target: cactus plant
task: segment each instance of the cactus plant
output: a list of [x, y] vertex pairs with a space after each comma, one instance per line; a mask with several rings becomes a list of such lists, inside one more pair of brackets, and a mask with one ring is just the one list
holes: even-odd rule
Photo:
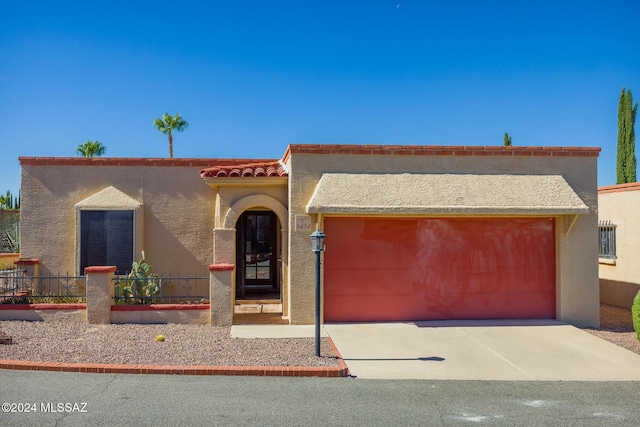
[[158, 302], [162, 284], [161, 280], [158, 275], [153, 273], [153, 267], [146, 261], [144, 251], [142, 251], [142, 257], [139, 262], [133, 261], [131, 271], [126, 277], [116, 280], [115, 285], [115, 298], [117, 303], [132, 304], [150, 304]]

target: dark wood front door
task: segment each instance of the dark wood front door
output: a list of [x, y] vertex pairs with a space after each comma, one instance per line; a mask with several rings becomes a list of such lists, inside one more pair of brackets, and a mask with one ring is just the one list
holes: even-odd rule
[[236, 298], [244, 298], [259, 294], [274, 294], [279, 291], [277, 232], [277, 217], [272, 211], [247, 211], [241, 215], [238, 224], [236, 243], [238, 268], [236, 279]]

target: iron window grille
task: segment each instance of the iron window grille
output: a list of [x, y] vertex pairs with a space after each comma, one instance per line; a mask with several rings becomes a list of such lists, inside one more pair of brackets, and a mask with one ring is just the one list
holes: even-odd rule
[[599, 258], [615, 259], [617, 258], [616, 253], [616, 228], [617, 226], [610, 221], [600, 221], [598, 225], [599, 231]]

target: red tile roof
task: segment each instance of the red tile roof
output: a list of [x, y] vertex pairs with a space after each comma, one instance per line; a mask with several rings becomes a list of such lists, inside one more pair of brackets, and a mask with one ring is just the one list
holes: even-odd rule
[[112, 157], [94, 157], [90, 158], [84, 157], [19, 157], [20, 165], [25, 166], [111, 166], [156, 167], [195, 167], [206, 168], [216, 164], [229, 165], [245, 165], [251, 163], [273, 162], [273, 159], [249, 159], [245, 158], [241, 159], [227, 158], [134, 158]]
[[636, 182], [632, 183], [620, 184], [606, 186], [602, 186], [598, 188], [598, 193], [600, 194], [616, 192], [631, 191], [635, 191], [640, 190], [640, 182]]
[[200, 170], [200, 178], [217, 178], [240, 177], [283, 177], [288, 176], [286, 169], [282, 166], [278, 160], [269, 161], [234, 165], [223, 164]]
[[323, 155], [334, 155], [338, 154], [349, 155], [411, 155], [416, 156], [420, 155], [437, 156], [528, 156], [565, 157], [598, 157], [601, 150], [599, 147], [535, 146], [445, 146], [417, 145], [364, 145], [342, 144], [291, 144], [287, 148], [283, 157], [283, 162], [287, 162], [292, 154]]

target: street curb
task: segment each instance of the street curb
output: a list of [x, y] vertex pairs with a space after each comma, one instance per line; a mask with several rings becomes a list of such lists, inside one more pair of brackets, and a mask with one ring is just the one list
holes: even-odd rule
[[8, 360], [0, 359], [0, 369], [46, 371], [96, 373], [145, 374], [188, 375], [214, 375], [237, 376], [267, 376], [290, 377], [345, 377], [349, 376], [348, 368], [330, 337], [326, 337], [335, 356], [340, 365], [336, 367], [275, 366], [172, 366], [125, 364], [63, 363], [59, 362], [40, 362], [17, 360]]

